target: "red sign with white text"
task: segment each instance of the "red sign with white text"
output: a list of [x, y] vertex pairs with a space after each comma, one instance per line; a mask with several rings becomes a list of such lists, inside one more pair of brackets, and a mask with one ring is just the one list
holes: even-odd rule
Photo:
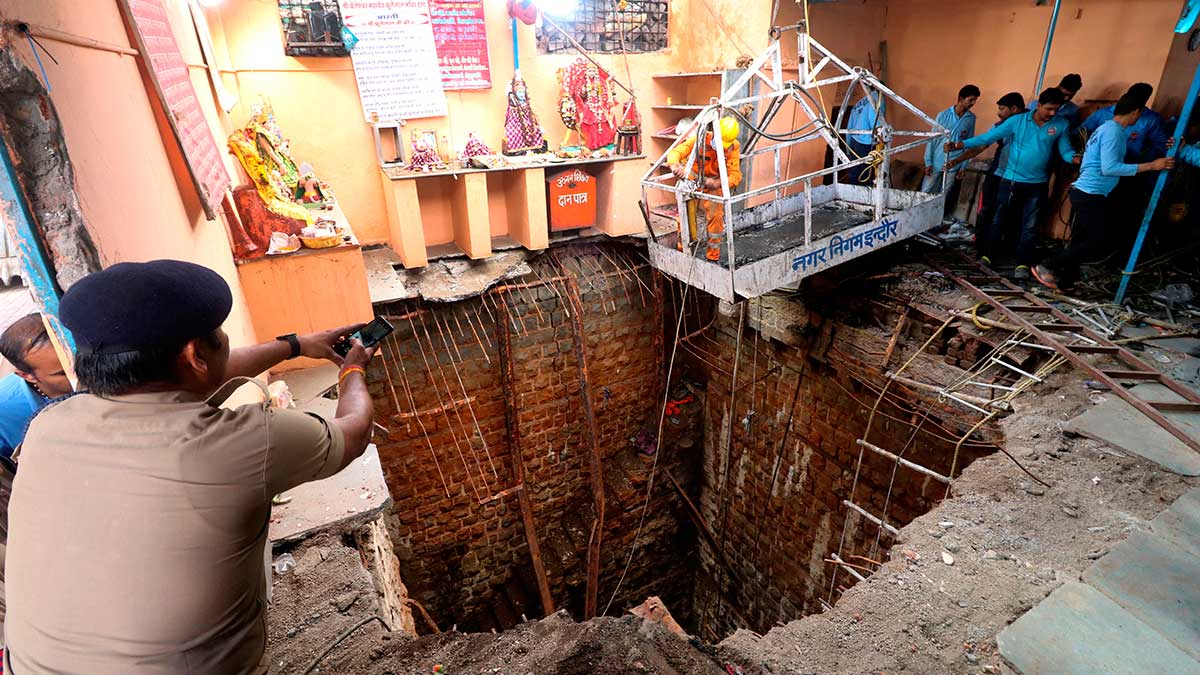
[[483, 0], [429, 0], [434, 35], [444, 90], [488, 89], [492, 87]]
[[130, 22], [139, 50], [144, 56], [144, 63], [180, 147], [207, 216], [211, 220], [216, 218], [222, 200], [230, 185], [230, 180], [214, 137], [201, 109], [186, 65], [181, 55], [161, 0], [122, 0], [122, 5]]

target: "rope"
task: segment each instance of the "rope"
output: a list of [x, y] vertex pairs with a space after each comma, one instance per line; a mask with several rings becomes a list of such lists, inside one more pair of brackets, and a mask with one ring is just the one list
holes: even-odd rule
[[666, 414], [666, 408], [670, 395], [670, 382], [680, 341], [680, 335], [686, 309], [686, 298], [695, 264], [699, 244], [701, 239], [693, 240], [687, 276], [680, 300], [680, 312], [676, 323], [675, 336], [668, 365], [659, 418], [657, 426], [656, 445], [645, 496], [640, 512], [638, 524], [625, 565], [611, 596], [601, 615], [606, 615], [614, 602], [633, 562], [644, 526], [656, 478], [658, 462], [662, 449], [662, 440]]

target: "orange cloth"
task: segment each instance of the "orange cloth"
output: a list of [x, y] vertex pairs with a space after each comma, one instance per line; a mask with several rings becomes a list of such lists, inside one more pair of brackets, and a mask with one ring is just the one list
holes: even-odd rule
[[[724, 236], [724, 206], [717, 202], [701, 200], [706, 214], [708, 237], [708, 259], [715, 260], [719, 251], [719, 245]], [[693, 180], [697, 180], [701, 175], [705, 178], [720, 178], [720, 159], [717, 152], [711, 147], [712, 133], [708, 132], [705, 138], [705, 144], [702, 148], [690, 175]], [[741, 182], [743, 177], [740, 165], [740, 143], [736, 141], [724, 149], [726, 174], [731, 190]], [[688, 136], [677, 146], [668, 153], [667, 165], [684, 165], [695, 148], [695, 134]], [[711, 188], [702, 187], [702, 192], [720, 197], [723, 191], [719, 188]]]
[[[712, 132], [708, 132], [705, 138], [705, 144], [696, 162], [697, 166], [703, 169], [702, 175], [707, 178], [720, 178], [720, 170], [718, 153], [711, 147]], [[724, 149], [725, 159], [725, 168], [731, 188], [738, 185], [742, 180], [742, 172], [740, 166], [740, 144], [737, 140]], [[695, 144], [695, 134], [685, 137], [682, 142], [668, 153], [668, 165], [684, 165], [693, 151]], [[692, 179], [698, 178], [695, 166], [691, 174]], [[709, 190], [704, 191], [713, 194], [720, 194], [720, 190]]]

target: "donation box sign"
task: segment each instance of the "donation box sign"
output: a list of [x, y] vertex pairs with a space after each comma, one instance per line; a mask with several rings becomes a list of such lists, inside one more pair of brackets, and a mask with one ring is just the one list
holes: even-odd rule
[[569, 230], [596, 226], [597, 209], [597, 185], [595, 177], [578, 169], [567, 169], [547, 176], [548, 212], [551, 231]]

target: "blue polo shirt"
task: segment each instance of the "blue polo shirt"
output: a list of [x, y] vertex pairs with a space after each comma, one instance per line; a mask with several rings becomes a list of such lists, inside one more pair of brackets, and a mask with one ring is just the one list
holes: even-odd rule
[[1002, 140], [1007, 143], [1007, 159], [998, 174], [1002, 179], [1020, 183], [1044, 183], [1049, 181], [1048, 168], [1052, 154], [1056, 150], [1065, 162], [1072, 163], [1075, 153], [1069, 140], [1069, 121], [1056, 116], [1039, 126], [1034, 120], [1032, 111], [1010, 117], [999, 125], [980, 135], [963, 141], [965, 149], [984, 147]]
[[0, 454], [9, 459], [15, 449], [21, 444], [30, 421], [49, 401], [36, 392], [26, 381], [17, 375], [12, 374], [0, 379]]
[[[955, 107], [951, 106], [937, 115], [936, 122], [950, 131], [948, 138], [939, 138], [927, 144], [924, 157], [925, 166], [929, 166], [936, 172], [940, 172], [943, 168], [948, 159], [956, 159], [963, 151], [951, 151], [948, 158], [944, 148], [945, 143], [964, 141], [974, 135], [976, 119], [974, 113], [968, 110], [961, 116], [956, 113]], [[961, 165], [954, 168], [960, 169]]]
[[1127, 129], [1112, 119], [1100, 126], [1089, 138], [1080, 167], [1080, 177], [1074, 182], [1074, 187], [1084, 193], [1102, 196], [1107, 196], [1117, 184], [1120, 177], [1137, 175], [1138, 165], [1124, 162]]
[[[1127, 135], [1125, 161], [1132, 163], [1147, 162], [1166, 156], [1167, 144], [1169, 136], [1166, 123], [1161, 115], [1143, 106], [1141, 115], [1137, 121], [1127, 129]], [[1092, 113], [1082, 124], [1082, 128], [1092, 134], [1105, 123], [1113, 119], [1115, 106], [1108, 106]]]
[[1200, 143], [1197, 143], [1180, 148], [1178, 155], [1178, 159], [1193, 166], [1200, 167]]
[[[884, 101], [879, 101], [877, 93], [870, 96], [865, 96], [856, 103], [852, 108], [847, 121], [847, 129], [854, 130], [860, 130], [875, 129], [881, 115], [885, 113]], [[872, 134], [851, 134], [850, 139], [857, 143], [864, 145], [872, 145], [874, 142]], [[878, 105], [878, 113], [875, 109]]]
[[[1069, 131], [1073, 132], [1081, 126], [1079, 121], [1080, 107], [1072, 101], [1065, 101], [1059, 108], [1056, 113], [1055, 118], [1060, 117], [1066, 119], [1069, 124]], [[1027, 110], [1031, 111], [1035, 110], [1038, 105], [1038, 99], [1035, 97], [1028, 102]]]

